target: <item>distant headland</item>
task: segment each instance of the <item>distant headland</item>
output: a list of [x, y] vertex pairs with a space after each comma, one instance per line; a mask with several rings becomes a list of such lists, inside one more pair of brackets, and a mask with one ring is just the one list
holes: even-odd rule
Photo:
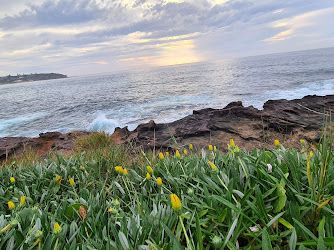
[[67, 75], [65, 75], [57, 73], [35, 73], [33, 74], [18, 74], [15, 76], [10, 75], [2, 77], [0, 77], [0, 84], [7, 84], [16, 83], [27, 82], [45, 80], [56, 79], [63, 78], [67, 78]]

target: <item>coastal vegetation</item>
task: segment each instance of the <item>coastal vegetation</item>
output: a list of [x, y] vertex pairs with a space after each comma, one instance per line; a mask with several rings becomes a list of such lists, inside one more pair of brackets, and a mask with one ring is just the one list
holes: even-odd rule
[[63, 78], [67, 78], [67, 76], [62, 74], [56, 73], [35, 73], [33, 74], [18, 74], [15, 76], [10, 75], [2, 77], [0, 77], [0, 84], [6, 84], [13, 83], [26, 82], [33, 81], [46, 80]]
[[95, 133], [77, 139], [75, 152], [68, 156], [57, 154], [50, 154], [45, 160], [39, 161], [29, 155], [23, 160], [7, 160], [0, 170], [0, 249], [122, 249], [326, 249], [334, 246], [334, 157], [332, 148], [333, 142], [332, 132], [323, 132], [320, 143], [311, 143], [300, 139], [301, 150], [286, 147], [276, 139], [274, 149], [255, 149], [251, 152], [243, 150], [241, 145], [235, 145], [233, 138], [227, 146], [227, 153], [221, 153], [215, 145], [209, 145], [203, 149], [198, 149], [190, 145], [179, 146], [178, 150], [167, 152], [158, 151], [144, 152], [130, 145], [114, 146], [108, 135], [101, 133]]

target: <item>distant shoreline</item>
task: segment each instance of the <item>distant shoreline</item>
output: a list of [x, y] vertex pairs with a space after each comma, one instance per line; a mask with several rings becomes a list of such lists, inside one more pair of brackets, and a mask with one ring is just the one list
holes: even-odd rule
[[15, 76], [7, 75], [9, 76], [0, 77], [0, 85], [7, 84], [11, 84], [27, 82], [39, 81], [44, 80], [59, 79], [63, 78], [67, 78], [67, 75], [56, 73], [36, 73], [34, 74], [18, 74]]

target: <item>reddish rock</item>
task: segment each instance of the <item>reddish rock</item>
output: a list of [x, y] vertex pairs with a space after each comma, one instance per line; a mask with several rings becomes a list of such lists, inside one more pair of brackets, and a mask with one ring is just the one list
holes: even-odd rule
[[[127, 127], [123, 128], [116, 128], [114, 134], [110, 136], [116, 144], [130, 143], [146, 149], [158, 148], [169, 149], [182, 147], [191, 143], [198, 149], [211, 144], [217, 146], [219, 150], [225, 151], [231, 137], [241, 149], [252, 150], [256, 148], [273, 147], [274, 139], [279, 139], [285, 147], [300, 147], [300, 138], [310, 142], [317, 142], [321, 137], [325, 117], [329, 119], [329, 114], [334, 108], [334, 95], [322, 96], [307, 96], [301, 99], [290, 100], [268, 100], [260, 111], [252, 106], [244, 107], [241, 102], [232, 102], [222, 109], [215, 109], [211, 108], [193, 111], [193, 114], [171, 123], [157, 124], [153, 120], [148, 123], [141, 124], [133, 131], [129, 131]], [[73, 150], [74, 142], [77, 137], [89, 134], [89, 132], [75, 132], [64, 134], [57, 132], [40, 133], [39, 138], [12, 137], [0, 138], [0, 161], [15, 153], [20, 153], [26, 148], [30, 148], [42, 155], [51, 150], [55, 150], [59, 152]]]

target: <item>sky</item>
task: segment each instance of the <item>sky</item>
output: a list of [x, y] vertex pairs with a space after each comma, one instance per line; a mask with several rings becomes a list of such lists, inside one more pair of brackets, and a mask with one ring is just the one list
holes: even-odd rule
[[0, 0], [0, 76], [11, 74], [56, 72], [73, 76], [136, 69], [223, 59], [236, 57], [329, 47], [334, 47], [334, 0], [177, 0], [26, 0]]

